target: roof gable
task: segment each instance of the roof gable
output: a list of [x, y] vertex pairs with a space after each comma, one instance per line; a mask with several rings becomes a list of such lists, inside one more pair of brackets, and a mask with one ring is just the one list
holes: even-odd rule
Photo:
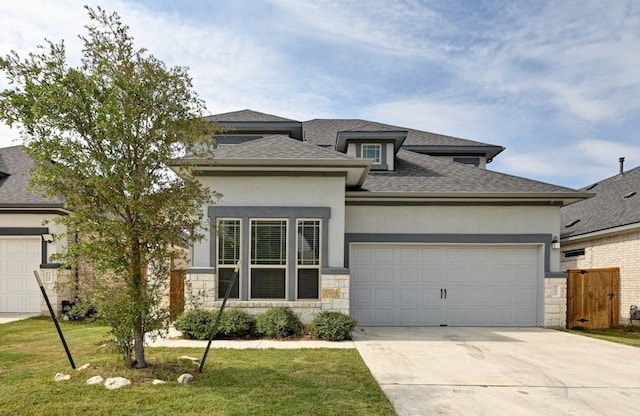
[[581, 190], [595, 193], [595, 197], [564, 207], [561, 211], [561, 236], [566, 238], [633, 224], [640, 224], [640, 166], [630, 170], [581, 189]]

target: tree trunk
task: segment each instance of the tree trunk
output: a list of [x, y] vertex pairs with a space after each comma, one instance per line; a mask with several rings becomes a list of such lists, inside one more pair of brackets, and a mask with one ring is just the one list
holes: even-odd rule
[[136, 318], [134, 330], [134, 339], [135, 361], [135, 368], [145, 368], [147, 365], [145, 357], [144, 340], [145, 333], [144, 332], [144, 328], [143, 319], [140, 313], [139, 313], [137, 318]]
[[133, 307], [135, 311], [134, 334], [135, 368], [145, 368], [147, 365], [145, 357], [144, 339], [145, 335], [145, 312], [144, 301], [146, 293], [146, 268], [141, 265], [139, 245], [134, 246], [134, 255], [138, 266], [134, 273], [135, 304]]

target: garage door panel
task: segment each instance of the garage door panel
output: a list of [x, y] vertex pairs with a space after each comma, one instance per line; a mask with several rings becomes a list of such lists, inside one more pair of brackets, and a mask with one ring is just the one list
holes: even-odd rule
[[[390, 245], [382, 247], [354, 244], [351, 257], [352, 281], [352, 312], [361, 325], [445, 325], [500, 326], [536, 325], [537, 319], [539, 276], [539, 248], [534, 246], [521, 247], [469, 246]], [[377, 275], [383, 269], [384, 276]], [[370, 276], [362, 275], [366, 271]]]
[[373, 270], [374, 280], [373, 278], [374, 283], [389, 284], [394, 284], [394, 269], [391, 267], [380, 267]]
[[394, 301], [394, 288], [377, 288], [374, 292], [374, 302], [377, 304], [392, 304]]
[[410, 287], [408, 288], [400, 288], [398, 291], [400, 297], [399, 302], [403, 304], [419, 304], [421, 296], [420, 297], [421, 291], [421, 287]]
[[395, 321], [394, 320], [394, 308], [382, 308], [378, 307], [373, 310], [373, 314], [375, 321], [380, 325], [393, 325]]
[[33, 271], [39, 268], [41, 257], [41, 241], [39, 237], [24, 238], [8, 237], [1, 237], [0, 242], [0, 312], [40, 312], [40, 292], [33, 275]]
[[403, 285], [404, 284], [410, 284], [414, 285], [420, 281], [420, 273], [419, 269], [415, 266], [411, 267], [407, 267], [405, 264], [398, 269], [398, 282]]
[[394, 264], [394, 253], [393, 249], [377, 248], [373, 250], [372, 257], [376, 264]]

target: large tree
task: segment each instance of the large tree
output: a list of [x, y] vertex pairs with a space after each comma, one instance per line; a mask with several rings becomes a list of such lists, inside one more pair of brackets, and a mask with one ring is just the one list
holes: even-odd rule
[[194, 91], [186, 67], [169, 67], [143, 49], [136, 49], [128, 28], [117, 14], [87, 7], [90, 22], [86, 27], [88, 34], [79, 36], [84, 45], [81, 62], [75, 68], [68, 63], [64, 43], [49, 42], [23, 59], [14, 51], [0, 59], [0, 71], [5, 73], [10, 86], [0, 94], [0, 116], [7, 124], [19, 127], [28, 152], [36, 163], [31, 182], [35, 189], [47, 196], [62, 196], [71, 214], [61, 218], [71, 236], [68, 250], [59, 257], [65, 266], [78, 266], [78, 258], [90, 266], [92, 279], [78, 283], [89, 290], [102, 315], [109, 323], [125, 357], [132, 359], [135, 352], [135, 367], [146, 367], [144, 335], [167, 325], [167, 312], [160, 301], [169, 263], [178, 246], [201, 237], [206, 223], [201, 207], [215, 199], [214, 193], [199, 184], [188, 167], [181, 168], [181, 177], [173, 176], [167, 167], [171, 159], [187, 152], [206, 153], [210, 151], [215, 126], [201, 120], [204, 104]]

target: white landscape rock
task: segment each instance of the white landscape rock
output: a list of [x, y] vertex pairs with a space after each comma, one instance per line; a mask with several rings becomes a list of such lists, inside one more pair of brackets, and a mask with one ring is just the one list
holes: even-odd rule
[[61, 373], [57, 373], [54, 377], [54, 381], [58, 382], [61, 381], [68, 380], [72, 377], [70, 375], [66, 375]]
[[192, 375], [188, 373], [185, 373], [180, 376], [179, 377], [177, 381], [180, 383], [184, 384], [189, 383], [194, 379], [193, 375]]
[[131, 384], [131, 381], [125, 378], [121, 377], [115, 377], [111, 378], [107, 378], [105, 382], [105, 388], [109, 389], [109, 390], [121, 388], [127, 386]]
[[152, 382], [153, 386], [154, 385], [166, 384], [167, 382], [163, 380], [158, 379], [154, 379]]
[[86, 384], [91, 385], [98, 385], [103, 383], [104, 382], [104, 378], [98, 375], [97, 375], [90, 378], [86, 381]]
[[90, 367], [90, 363], [87, 363], [81, 366], [82, 367], [77, 368], [78, 371], [83, 370], [85, 370], [89, 368]]

